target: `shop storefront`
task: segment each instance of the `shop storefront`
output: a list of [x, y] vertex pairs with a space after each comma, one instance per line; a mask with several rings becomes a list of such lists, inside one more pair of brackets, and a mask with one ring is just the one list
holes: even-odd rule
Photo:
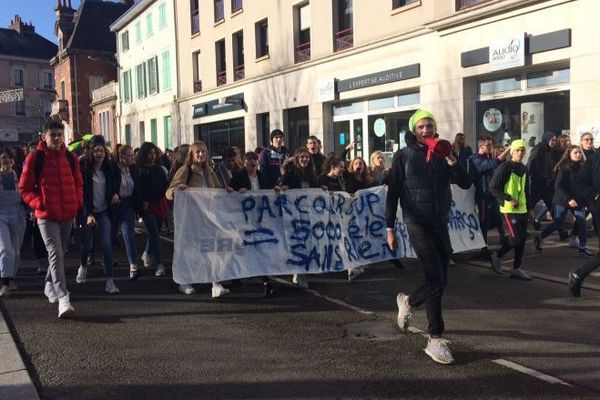
[[219, 160], [223, 149], [230, 146], [234, 146], [239, 148], [243, 154], [245, 151], [245, 138], [244, 117], [232, 118], [202, 123], [202, 120], [211, 116], [233, 112], [245, 109], [244, 94], [237, 94], [232, 96], [228, 96], [221, 100], [214, 100], [207, 102], [197, 104], [193, 106], [193, 118], [198, 119], [200, 123], [194, 124], [194, 139], [203, 141], [207, 145], [209, 153], [213, 159]]
[[[335, 102], [332, 107], [333, 121], [333, 140], [335, 153], [338, 154], [350, 143], [354, 141], [355, 145], [352, 157], [361, 157], [368, 162], [370, 155], [377, 150], [384, 152], [389, 165], [394, 152], [405, 146], [404, 135], [408, 129], [408, 120], [420, 104], [420, 94], [418, 88], [411, 88], [398, 93], [383, 94], [370, 98], [353, 101]], [[337, 93], [419, 77], [420, 73], [419, 63], [386, 71], [339, 81], [337, 85]]]

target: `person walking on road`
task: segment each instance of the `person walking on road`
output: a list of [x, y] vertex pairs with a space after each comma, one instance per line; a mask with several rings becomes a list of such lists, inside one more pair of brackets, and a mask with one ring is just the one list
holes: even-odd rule
[[89, 141], [90, 148], [82, 167], [84, 201], [83, 212], [84, 220], [81, 228], [82, 238], [81, 261], [75, 281], [80, 284], [87, 282], [87, 270], [86, 261], [91, 249], [94, 238], [93, 231], [95, 227], [99, 228], [102, 246], [104, 273], [106, 280], [105, 291], [109, 294], [118, 294], [119, 290], [113, 280], [113, 251], [112, 226], [114, 206], [120, 202], [119, 192], [121, 176], [115, 164], [109, 159], [103, 136], [97, 135]]
[[[166, 198], [173, 201], [177, 191], [185, 190], [188, 188], [221, 188], [218, 177], [210, 165], [208, 155], [208, 151], [206, 145], [200, 141], [196, 141], [190, 147], [189, 153], [183, 166], [177, 172], [173, 178], [169, 187], [166, 192]], [[225, 294], [229, 293], [229, 289], [225, 288], [219, 282], [212, 282], [212, 298], [218, 298]], [[197, 293], [191, 284], [180, 284], [179, 291], [184, 294], [189, 295]]]
[[46, 276], [44, 292], [50, 303], [58, 303], [58, 317], [63, 318], [72, 315], [74, 311], [67, 288], [64, 266], [64, 254], [69, 242], [73, 221], [83, 203], [83, 180], [76, 157], [66, 149], [64, 142], [64, 126], [61, 122], [50, 119], [44, 124], [42, 139], [38, 144], [37, 150], [29, 154], [25, 162], [24, 170], [19, 183], [19, 190], [24, 201], [30, 208], [34, 209], [42, 237], [48, 253], [49, 265]]
[[451, 183], [457, 184], [464, 189], [470, 188], [471, 181], [466, 171], [450, 153], [444, 158], [427, 156], [432, 154], [426, 143], [433, 143], [436, 135], [436, 120], [430, 112], [418, 109], [409, 120], [410, 132], [405, 135], [407, 146], [395, 153], [390, 173], [386, 207], [387, 242], [389, 247], [395, 251], [398, 245], [394, 229], [399, 199], [410, 240], [424, 271], [425, 283], [419, 287], [410, 295], [399, 293], [396, 299], [399, 311], [397, 321], [400, 329], [407, 330], [413, 312], [419, 306], [425, 303], [427, 312], [429, 339], [424, 352], [435, 361], [441, 364], [453, 364], [455, 359], [442, 336], [444, 329], [442, 314], [442, 297], [447, 281], [447, 272], [452, 252], [448, 228], [449, 216], [451, 205]]
[[524, 280], [531, 280], [531, 277], [524, 272], [521, 267], [527, 235], [528, 216], [533, 212], [528, 212], [528, 203], [527, 195], [528, 191], [527, 168], [522, 162], [526, 152], [526, 142], [521, 139], [513, 140], [510, 146], [511, 152], [511, 160], [503, 163], [497, 168], [489, 184], [489, 190], [497, 199], [505, 228], [507, 236], [502, 242], [501, 248], [491, 255], [490, 260], [493, 271], [498, 274], [502, 274], [501, 258], [508, 252], [514, 249], [514, 256], [513, 269], [509, 277]]
[[21, 200], [18, 189], [18, 181], [17, 173], [14, 169], [15, 159], [14, 153], [8, 148], [0, 149], [0, 276], [1, 280], [0, 285], [0, 297], [8, 296], [10, 291], [16, 288], [15, 278], [17, 269], [20, 261], [20, 251], [26, 227], [26, 218], [25, 209]]
[[570, 146], [564, 153], [555, 168], [556, 174], [553, 201], [554, 212], [553, 213], [553, 222], [549, 225], [539, 234], [534, 237], [534, 245], [537, 251], [542, 251], [542, 241], [553, 232], [561, 230], [568, 211], [572, 211], [575, 217], [579, 240], [579, 254], [585, 257], [589, 257], [593, 255], [587, 248], [587, 231], [585, 207], [587, 203], [589, 187], [585, 181], [583, 166], [584, 162], [582, 149], [578, 146]]

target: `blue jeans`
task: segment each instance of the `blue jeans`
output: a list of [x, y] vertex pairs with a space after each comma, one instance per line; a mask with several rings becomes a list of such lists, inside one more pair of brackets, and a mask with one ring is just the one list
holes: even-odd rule
[[[105, 277], [110, 278], [113, 276], [113, 252], [111, 236], [111, 220], [109, 211], [108, 210], [98, 213], [94, 213], [96, 224], [100, 231], [101, 242], [102, 246], [104, 270]], [[82, 238], [81, 265], [85, 266], [87, 257], [90, 253], [94, 239], [94, 228], [84, 223], [81, 230]]]
[[147, 230], [148, 237], [146, 243], [144, 252], [153, 256], [154, 260], [156, 264], [162, 264], [162, 257], [160, 247], [160, 229], [162, 221], [153, 216], [151, 216], [146, 213], [143, 217], [143, 220]]
[[123, 236], [127, 257], [130, 265], [136, 264], [137, 258], [134, 235], [135, 219], [135, 213], [132, 202], [131, 197], [127, 197], [122, 200], [115, 213], [117, 229], [121, 229]]
[[584, 208], [578, 208], [564, 207], [554, 203], [554, 214], [552, 223], [545, 228], [540, 234], [540, 238], [543, 239], [550, 235], [553, 232], [562, 230], [564, 221], [568, 211], [571, 210], [575, 216], [579, 240], [580, 248], [585, 248], [587, 244], [587, 232], [585, 210]]

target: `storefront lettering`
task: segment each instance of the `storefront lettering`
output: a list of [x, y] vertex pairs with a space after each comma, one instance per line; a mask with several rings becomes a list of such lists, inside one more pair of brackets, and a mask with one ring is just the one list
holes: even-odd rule
[[508, 45], [502, 48], [497, 49], [493, 50], [492, 57], [492, 61], [500, 61], [504, 60], [508, 57], [512, 58], [518, 55], [521, 44], [517, 39], [513, 39]]
[[420, 63], [390, 70], [384, 71], [377, 73], [339, 81], [338, 84], [338, 91], [340, 92], [359, 89], [372, 86], [418, 77], [420, 76]]

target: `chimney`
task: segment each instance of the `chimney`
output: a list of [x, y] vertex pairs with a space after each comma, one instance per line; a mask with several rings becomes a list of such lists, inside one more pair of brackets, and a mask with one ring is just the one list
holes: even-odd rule
[[21, 17], [17, 14], [18, 15], [15, 15], [13, 20], [11, 20], [11, 24], [10, 24], [9, 28], [14, 30], [20, 34], [27, 33], [35, 33], [35, 29], [33, 25], [32, 24], [28, 24], [22, 21]]

